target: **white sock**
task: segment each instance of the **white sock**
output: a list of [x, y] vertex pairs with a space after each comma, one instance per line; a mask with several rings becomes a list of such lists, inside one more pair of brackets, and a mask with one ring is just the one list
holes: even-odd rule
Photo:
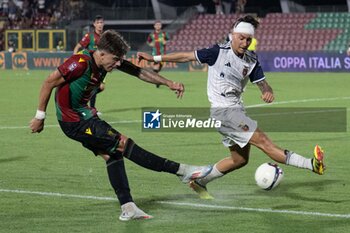
[[197, 166], [185, 164], [180, 163], [180, 165], [178, 171], [177, 170], [176, 175], [182, 176], [185, 175], [187, 170], [195, 167], [200, 167], [202, 166]]
[[311, 160], [313, 159], [308, 159], [300, 155], [293, 152], [289, 152], [289, 150], [286, 154], [286, 164], [289, 165], [300, 168], [304, 168], [306, 169], [313, 170], [312, 164]]
[[185, 169], [185, 165], [186, 166], [188, 165], [180, 163], [180, 165], [178, 171], [177, 170], [176, 175], [183, 175]]
[[224, 174], [219, 171], [216, 166], [216, 163], [213, 167], [212, 171], [205, 177], [200, 179], [195, 180], [200, 184], [204, 186], [206, 186], [206, 184], [214, 180], [215, 179], [216, 179], [223, 176]]

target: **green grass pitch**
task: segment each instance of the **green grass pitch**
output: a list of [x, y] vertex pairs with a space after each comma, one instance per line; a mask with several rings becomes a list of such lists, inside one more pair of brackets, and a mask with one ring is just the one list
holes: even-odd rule
[[[267, 134], [280, 146], [310, 157], [315, 144], [319, 144], [325, 149], [327, 170], [323, 177], [308, 171], [281, 165], [285, 173], [284, 181], [275, 190], [268, 192], [261, 190], [255, 185], [254, 172], [261, 163], [272, 161], [258, 149], [252, 148], [249, 165], [209, 184], [208, 188], [215, 199], [211, 201], [200, 200], [187, 186], [179, 182], [178, 178], [170, 174], [156, 173], [139, 167], [129, 161], [125, 161], [134, 200], [140, 207], [156, 218], [146, 221], [119, 222], [120, 209], [108, 181], [103, 159], [96, 158], [79, 144], [65, 137], [57, 125], [52, 98], [49, 104], [45, 130], [39, 134], [31, 134], [28, 125], [36, 110], [40, 85], [50, 71], [13, 71], [1, 70], [0, 75], [1, 96], [0, 101], [0, 233], [58, 232], [120, 232], [143, 233], [186, 232], [190, 233], [229, 232], [323, 232], [346, 233], [350, 231], [350, 192], [349, 169], [350, 159], [349, 126], [346, 132], [275, 132]], [[141, 131], [141, 107], [209, 107], [206, 92], [206, 73], [174, 72], [161, 72], [165, 77], [185, 83], [186, 89], [184, 97], [180, 100], [164, 86], [159, 88], [118, 72], [108, 75], [106, 90], [97, 97], [97, 106], [105, 119], [121, 132], [131, 137], [141, 146], [160, 155], [181, 162], [193, 164], [209, 164], [228, 156], [228, 151], [221, 143], [221, 137], [217, 132], [195, 133], [153, 133]], [[276, 101], [273, 107], [350, 107], [349, 75], [345, 73], [266, 73], [268, 80], [274, 90]], [[246, 106], [262, 104], [258, 88], [249, 84], [244, 95]]]

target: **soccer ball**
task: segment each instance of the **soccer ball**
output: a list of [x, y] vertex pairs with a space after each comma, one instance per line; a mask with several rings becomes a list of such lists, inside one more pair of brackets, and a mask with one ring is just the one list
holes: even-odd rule
[[283, 175], [283, 170], [276, 164], [268, 163], [264, 163], [258, 167], [255, 173], [255, 177], [256, 183], [259, 187], [265, 190], [271, 190], [275, 188], [282, 181], [284, 174]]

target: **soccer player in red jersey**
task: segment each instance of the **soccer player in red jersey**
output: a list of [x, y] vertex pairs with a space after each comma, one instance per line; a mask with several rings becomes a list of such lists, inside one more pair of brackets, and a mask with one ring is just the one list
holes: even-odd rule
[[194, 166], [178, 163], [158, 156], [141, 148], [133, 140], [122, 134], [97, 116], [96, 110], [87, 105], [92, 95], [96, 92], [107, 73], [116, 68], [131, 75], [135, 76], [143, 81], [155, 84], [165, 85], [177, 93], [177, 97], [182, 97], [184, 90], [183, 84], [171, 81], [151, 71], [138, 67], [123, 59], [129, 47], [126, 41], [116, 31], [108, 30], [102, 34], [96, 51], [85, 50], [81, 53], [73, 55], [48, 76], [42, 86], [40, 91], [38, 109], [35, 116], [30, 123], [31, 133], [40, 133], [44, 128], [45, 114], [52, 90], [56, 89], [55, 95], [56, 113], [59, 124], [66, 136], [80, 143], [95, 154], [101, 156], [106, 162], [109, 179], [120, 203], [122, 211], [119, 219], [125, 221], [136, 219], [148, 219], [153, 217], [137, 207], [132, 198], [124, 165], [123, 156], [143, 167], [154, 171], [171, 173], [179, 176], [181, 181], [185, 183], [198, 178], [204, 177], [212, 171], [212, 166]]
[[[162, 24], [160, 21], [156, 21], [154, 25], [154, 32], [153, 32], [148, 36], [147, 40], [147, 44], [152, 47], [152, 54], [153, 56], [166, 54], [166, 44], [167, 42], [170, 38], [168, 33], [162, 31]], [[160, 72], [163, 66], [163, 62], [153, 62], [152, 67], [154, 72]], [[157, 88], [160, 86], [156, 84]]]
[[94, 21], [93, 20], [93, 25], [94, 29], [93, 32], [88, 33], [84, 35], [84, 36], [81, 40], [75, 47], [73, 51], [74, 54], [79, 53], [77, 52], [81, 49], [96, 50], [101, 36], [103, 32], [104, 24], [104, 18], [100, 15], [96, 15]]
[[[93, 26], [94, 30], [91, 32], [84, 35], [84, 36], [81, 40], [75, 47], [73, 51], [74, 55], [78, 53], [80, 49], [96, 50], [102, 33], [103, 33], [104, 23], [104, 18], [100, 15], [96, 15], [94, 20], [93, 22]], [[90, 107], [95, 108], [96, 99], [96, 95], [101, 92], [104, 91], [105, 87], [105, 82], [102, 82], [97, 92], [91, 97], [90, 102]], [[97, 114], [101, 115], [101, 112], [97, 112]]]

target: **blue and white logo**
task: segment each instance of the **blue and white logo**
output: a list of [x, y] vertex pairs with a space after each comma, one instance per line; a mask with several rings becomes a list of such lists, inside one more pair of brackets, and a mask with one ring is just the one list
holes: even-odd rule
[[161, 128], [161, 117], [159, 117], [163, 114], [159, 112], [159, 110], [158, 108], [156, 112], [143, 112], [143, 128], [148, 129], [157, 129]]

